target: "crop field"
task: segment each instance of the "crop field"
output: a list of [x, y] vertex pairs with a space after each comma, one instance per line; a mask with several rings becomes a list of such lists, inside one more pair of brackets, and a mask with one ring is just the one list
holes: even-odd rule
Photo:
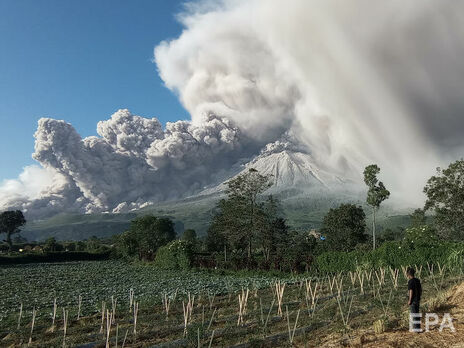
[[[134, 265], [111, 261], [53, 264], [37, 264], [3, 267], [0, 271], [2, 281], [0, 285], [0, 345], [13, 347], [25, 345], [41, 347], [165, 347], [278, 346], [306, 346], [315, 347], [321, 345], [326, 337], [335, 337], [342, 342], [349, 339], [352, 332], [375, 325], [384, 329], [407, 327], [405, 268], [364, 270], [342, 274], [282, 278], [203, 271], [162, 271], [147, 265]], [[430, 310], [437, 305], [436, 296], [463, 279], [462, 269], [438, 265], [430, 265], [417, 270], [424, 287], [424, 308]]]

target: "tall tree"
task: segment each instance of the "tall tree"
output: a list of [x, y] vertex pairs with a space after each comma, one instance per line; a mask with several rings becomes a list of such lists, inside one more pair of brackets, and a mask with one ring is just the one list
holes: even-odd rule
[[362, 207], [351, 204], [341, 204], [339, 207], [330, 209], [323, 220], [323, 226], [320, 233], [326, 237], [325, 243], [327, 243], [330, 250], [345, 251], [352, 251], [357, 244], [366, 242], [366, 229], [365, 214]]
[[20, 227], [24, 225], [26, 221], [23, 214], [19, 209], [15, 211], [6, 211], [0, 214], [0, 233], [6, 233], [6, 241], [11, 251], [12, 245], [11, 235], [20, 232]]
[[437, 168], [437, 174], [429, 179], [424, 189], [427, 199], [424, 208], [426, 210], [432, 210], [435, 214], [434, 223], [440, 235], [447, 238], [464, 239], [464, 160], [462, 159], [450, 164], [446, 169]]
[[230, 206], [234, 212], [230, 215], [235, 219], [236, 230], [241, 238], [246, 241], [248, 258], [251, 259], [252, 244], [257, 234], [259, 216], [261, 213], [259, 208], [258, 197], [270, 187], [272, 183], [269, 175], [262, 175], [255, 169], [251, 167], [248, 172], [240, 175], [228, 181], [228, 187], [227, 192]]
[[251, 258], [252, 246], [258, 233], [262, 216], [262, 205], [259, 201], [260, 195], [271, 186], [270, 176], [262, 175], [255, 169], [250, 169], [248, 172], [241, 174], [227, 182], [228, 189], [227, 190], [228, 197], [219, 202], [210, 229], [211, 234], [221, 234], [227, 242], [223, 245], [225, 249], [229, 246], [236, 249], [247, 249], [248, 260]]
[[364, 182], [368, 187], [367, 198], [366, 200], [368, 205], [372, 207], [373, 220], [372, 224], [373, 246], [374, 250], [376, 246], [376, 213], [380, 206], [380, 204], [390, 196], [390, 192], [384, 186], [383, 182], [379, 181], [377, 177], [380, 171], [380, 169], [377, 165], [373, 164], [366, 167], [364, 171]]

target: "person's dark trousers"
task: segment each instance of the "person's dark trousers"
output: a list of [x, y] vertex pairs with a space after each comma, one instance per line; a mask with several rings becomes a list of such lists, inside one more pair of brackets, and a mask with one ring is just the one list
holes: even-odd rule
[[[413, 314], [419, 313], [419, 303], [415, 302], [413, 302], [410, 306], [410, 313]], [[421, 327], [420, 323], [414, 323], [414, 327], [413, 325], [415, 331], [418, 330], [420, 331]], [[417, 318], [413, 320], [415, 320], [419, 321], [419, 318]]]

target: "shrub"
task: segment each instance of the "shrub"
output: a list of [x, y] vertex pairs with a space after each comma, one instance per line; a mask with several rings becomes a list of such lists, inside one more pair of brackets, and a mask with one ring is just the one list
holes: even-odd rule
[[181, 240], [177, 240], [159, 248], [156, 254], [155, 259], [155, 265], [160, 268], [167, 269], [188, 269], [191, 267], [193, 256], [193, 248], [192, 244]]
[[405, 234], [405, 241], [410, 248], [421, 247], [425, 247], [432, 246], [438, 244], [437, 234], [435, 229], [429, 225], [423, 225], [421, 226], [411, 227], [406, 229]]
[[366, 269], [384, 267], [400, 268], [400, 266], [434, 264], [463, 265], [464, 243], [447, 242], [443, 243], [435, 243], [427, 245], [417, 243], [412, 245], [407, 242], [390, 241], [385, 243], [380, 247], [375, 250], [367, 252], [356, 251], [348, 252], [327, 252], [323, 253], [316, 258], [316, 265], [319, 271], [332, 273], [346, 271], [353, 271], [358, 268]]
[[342, 271], [354, 271], [358, 265], [362, 264], [362, 253], [357, 251], [349, 252], [331, 251], [323, 253], [316, 258], [316, 265], [319, 271], [330, 273], [334, 273]]

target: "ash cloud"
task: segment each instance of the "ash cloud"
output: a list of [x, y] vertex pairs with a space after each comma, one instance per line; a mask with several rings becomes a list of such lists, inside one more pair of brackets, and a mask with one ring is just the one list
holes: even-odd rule
[[265, 151], [278, 151], [286, 142], [280, 141], [291, 134], [291, 143], [309, 153], [321, 170], [361, 182], [360, 174], [365, 165], [375, 162], [381, 166], [384, 181], [393, 191], [392, 198], [403, 197], [415, 204], [421, 204], [421, 189], [436, 167], [462, 157], [464, 122], [464, 14], [464, 2], [423, 0], [376, 2], [365, 0], [293, 0], [283, 3], [279, 0], [225, 0], [191, 2], [179, 18], [185, 29], [178, 38], [158, 45], [153, 52], [159, 73], [166, 86], [178, 94], [181, 102], [191, 115], [192, 120], [169, 123], [163, 128], [158, 120], [132, 115], [128, 110], [120, 110], [107, 120], [97, 124], [98, 137], [81, 138], [70, 124], [52, 119], [41, 119], [37, 130], [34, 157], [43, 167], [26, 168], [21, 178], [3, 183], [0, 189], [0, 207], [20, 207], [36, 217], [64, 210], [93, 211], [124, 211], [152, 202], [186, 196], [227, 178], [236, 163]]
[[[204, 115], [199, 125], [188, 121], [179, 121], [167, 124], [164, 131], [156, 118], [148, 119], [131, 114], [128, 110], [118, 110], [109, 120], [98, 122], [97, 130], [100, 137], [93, 136], [82, 139], [72, 125], [64, 121], [45, 118], [39, 120], [35, 138], [35, 151], [32, 156], [42, 167], [26, 168], [20, 179], [6, 182], [0, 191], [7, 200], [0, 201], [0, 205], [25, 210], [28, 215], [33, 218], [56, 214], [61, 211], [77, 211], [87, 213], [109, 211], [121, 212], [142, 207], [152, 202], [167, 200], [190, 195], [217, 180], [223, 172], [227, 171], [229, 165], [258, 145], [252, 140], [242, 136], [239, 130], [229, 120], [210, 114]], [[32, 192], [19, 196], [14, 194], [35, 180], [29, 172], [40, 174], [41, 180]]]

